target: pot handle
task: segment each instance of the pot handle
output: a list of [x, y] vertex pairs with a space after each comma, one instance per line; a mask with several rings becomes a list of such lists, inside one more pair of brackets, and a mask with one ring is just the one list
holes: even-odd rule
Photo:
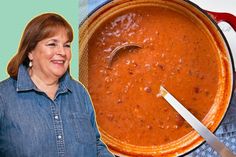
[[223, 21], [227, 22], [231, 25], [234, 30], [235, 32], [236, 30], [236, 16], [233, 15], [229, 13], [225, 13], [217, 12], [207, 11], [206, 9], [206, 12], [212, 16], [217, 22]]
[[[224, 21], [228, 23], [233, 28], [235, 33], [236, 33], [236, 16], [233, 15], [228, 13], [223, 13], [210, 11], [206, 10], [207, 13], [213, 17], [216, 21], [216, 22], [220, 23], [218, 22]], [[234, 54], [232, 55], [233, 57], [235, 67], [234, 72], [234, 89], [236, 89], [236, 62], [235, 64], [236, 60], [236, 56], [235, 58], [236, 55]], [[236, 49], [235, 48], [234, 43], [230, 43], [230, 40], [229, 42], [230, 46], [232, 49], [233, 53], [236, 53]], [[235, 38], [235, 37], [232, 39], [231, 37], [231, 41], [232, 40], [236, 39]], [[232, 37], [232, 35], [230, 36]], [[235, 35], [233, 36], [236, 36], [236, 35]]]

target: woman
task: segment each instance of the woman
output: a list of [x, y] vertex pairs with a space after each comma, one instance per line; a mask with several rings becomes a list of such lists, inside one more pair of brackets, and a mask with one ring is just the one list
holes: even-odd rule
[[70, 45], [73, 38], [73, 34], [71, 26], [59, 15], [52, 13], [47, 13], [36, 17], [26, 27], [22, 37], [17, 54], [10, 61], [7, 69], [10, 77], [0, 83], [0, 156], [15, 157], [85, 157], [112, 157], [113, 155], [108, 151], [106, 147], [100, 139], [100, 135], [97, 128], [93, 109], [89, 95], [83, 85], [72, 79], [69, 73], [69, 66], [71, 58], [71, 50]]

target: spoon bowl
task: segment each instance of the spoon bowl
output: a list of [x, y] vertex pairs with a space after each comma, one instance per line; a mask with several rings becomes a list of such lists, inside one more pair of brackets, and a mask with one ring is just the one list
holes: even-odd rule
[[111, 53], [108, 57], [108, 67], [111, 67], [113, 62], [113, 60], [117, 54], [123, 50], [128, 49], [128, 50], [131, 49], [142, 48], [141, 46], [135, 43], [126, 43], [121, 45], [120, 45], [114, 48]]

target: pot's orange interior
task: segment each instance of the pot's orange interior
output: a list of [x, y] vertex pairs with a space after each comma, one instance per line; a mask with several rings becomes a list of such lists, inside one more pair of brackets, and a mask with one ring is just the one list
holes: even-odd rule
[[[228, 68], [223, 66], [218, 46], [209, 32], [202, 23], [188, 15], [167, 7], [147, 6], [138, 7], [126, 9], [112, 16], [103, 22], [94, 32], [88, 42], [88, 87], [96, 112], [97, 123], [102, 131], [121, 143], [129, 145], [151, 147], [159, 146], [174, 142], [189, 134], [192, 130], [189, 124], [160, 96], [159, 92], [160, 84], [167, 89], [190, 111], [200, 120], [209, 126], [213, 125], [214, 114], [218, 112], [223, 92], [221, 84], [224, 79], [222, 69]], [[111, 68], [108, 68], [108, 58], [110, 54], [115, 47], [125, 43], [131, 43], [133, 42], [142, 46], [142, 49], [124, 50], [117, 55], [114, 59]], [[118, 150], [120, 148], [112, 148]]]

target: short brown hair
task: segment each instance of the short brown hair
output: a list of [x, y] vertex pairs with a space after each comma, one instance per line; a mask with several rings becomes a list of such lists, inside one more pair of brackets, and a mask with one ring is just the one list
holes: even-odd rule
[[21, 64], [26, 65], [24, 66], [28, 67], [29, 63], [28, 53], [32, 51], [36, 46], [38, 42], [44, 39], [52, 36], [55, 35], [58, 30], [58, 28], [62, 27], [66, 29], [68, 38], [70, 43], [73, 39], [73, 32], [72, 28], [68, 22], [61, 16], [57, 14], [53, 13], [47, 13], [40, 15], [31, 20], [27, 25], [22, 35], [18, 50], [18, 51], [14, 57], [12, 58], [8, 64], [7, 69], [8, 74], [12, 77], [16, 79], [17, 79], [18, 70], [20, 65]]

